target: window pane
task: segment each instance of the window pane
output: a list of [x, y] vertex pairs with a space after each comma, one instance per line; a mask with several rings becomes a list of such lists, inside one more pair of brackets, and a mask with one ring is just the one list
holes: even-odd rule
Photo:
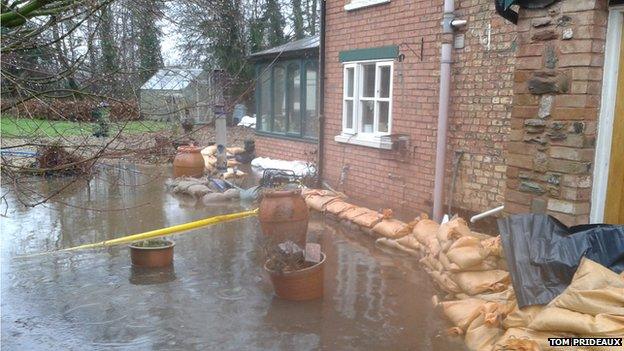
[[299, 134], [301, 130], [301, 126], [300, 122], [301, 117], [300, 96], [300, 91], [301, 87], [300, 80], [300, 72], [298, 64], [288, 65], [288, 81], [287, 93], [289, 98], [288, 109], [288, 132]]
[[306, 88], [305, 95], [306, 101], [305, 128], [305, 136], [316, 138], [318, 137], [318, 115], [317, 86], [317, 69], [315, 65], [308, 65], [306, 68]]
[[362, 75], [363, 73], [362, 82], [363, 85], [362, 90], [362, 97], [375, 97], [375, 64], [363, 64], [362, 67]]
[[373, 133], [374, 113], [374, 101], [361, 101], [362, 121], [362, 128], [361, 132], [366, 133]]
[[380, 97], [384, 98], [388, 98], [390, 93], [390, 66], [381, 66], [380, 69]]
[[346, 89], [345, 89], [347, 98], [348, 97], [353, 97], [354, 95], [354, 68], [347, 68], [346, 71]]
[[389, 130], [389, 102], [385, 102], [381, 101], [379, 103], [378, 101], [379, 120], [378, 131], [381, 132], [388, 132]]
[[346, 128], [349, 129], [353, 129], [353, 101], [351, 100], [345, 100], [345, 110]]
[[274, 87], [273, 91], [274, 105], [274, 117], [273, 132], [285, 132], [286, 128], [286, 104], [285, 83], [286, 73], [284, 67], [280, 66], [276, 66], [274, 69], [274, 82], [273, 80]]
[[271, 95], [270, 75], [271, 71], [270, 68], [264, 67], [259, 70], [260, 75], [260, 99], [258, 115], [260, 121], [258, 126], [260, 131], [269, 131], [270, 116], [271, 110], [270, 111]]

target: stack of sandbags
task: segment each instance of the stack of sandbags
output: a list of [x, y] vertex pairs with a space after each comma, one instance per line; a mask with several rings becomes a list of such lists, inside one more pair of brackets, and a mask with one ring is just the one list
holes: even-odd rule
[[[525, 340], [525, 344], [535, 344], [544, 350], [556, 349], [548, 346], [548, 338], [557, 337], [624, 337], [624, 277], [589, 259], [583, 258], [576, 272], [570, 285], [564, 291], [544, 307], [532, 306], [523, 308], [524, 318], [519, 318], [515, 310], [504, 320], [504, 326], [509, 328], [494, 346], [504, 350], [515, 350], [520, 348], [510, 348], [510, 344], [517, 344], [517, 339]], [[606, 347], [566, 347], [565, 350], [622, 350], [621, 346]]]
[[346, 222], [357, 227], [367, 233], [383, 237], [396, 239], [404, 236], [410, 233], [412, 229], [412, 225], [403, 222], [396, 219], [391, 218], [391, 211], [386, 211], [385, 215], [364, 207], [354, 205], [345, 201], [344, 195], [335, 193], [328, 190], [305, 189], [302, 193], [309, 208], [323, 213], [329, 217], [339, 221]]
[[[228, 159], [227, 164], [228, 170], [223, 174], [222, 179], [234, 179], [243, 177], [247, 174], [236, 169], [236, 168], [240, 163], [234, 159], [234, 156], [240, 154], [244, 152], [244, 148], [240, 147], [231, 147], [226, 149]], [[216, 167], [217, 159], [216, 155], [217, 151], [217, 145], [211, 145], [201, 150], [201, 153], [204, 159], [205, 167], [208, 174], [212, 174], [216, 173]]]

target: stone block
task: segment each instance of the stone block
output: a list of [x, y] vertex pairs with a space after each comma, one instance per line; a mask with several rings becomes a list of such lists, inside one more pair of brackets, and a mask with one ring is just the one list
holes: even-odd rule
[[551, 29], [543, 29], [545, 30], [540, 30], [535, 32], [531, 37], [532, 42], [533, 41], [546, 41], [556, 39], [558, 36], [555, 30]]
[[591, 171], [591, 162], [583, 162], [567, 160], [557, 159], [550, 159], [548, 163], [548, 170], [560, 173], [569, 174], [580, 174], [587, 173]]
[[547, 208], [547, 204], [545, 200], [540, 198], [533, 198], [531, 201], [531, 212], [541, 214], [545, 213]]
[[531, 181], [523, 180], [525, 181], [521, 181], [519, 186], [519, 190], [523, 192], [532, 193], [540, 195], [545, 193], [546, 191], [545, 190], [539, 183]]
[[546, 118], [550, 116], [554, 99], [554, 95], [542, 95], [539, 102], [538, 115], [539, 118]]
[[543, 70], [539, 71], [536, 71], [528, 81], [528, 89], [531, 93], [536, 95], [553, 94], [564, 93], [568, 91], [570, 86], [570, 82], [568, 76], [562, 72], [554, 70]]

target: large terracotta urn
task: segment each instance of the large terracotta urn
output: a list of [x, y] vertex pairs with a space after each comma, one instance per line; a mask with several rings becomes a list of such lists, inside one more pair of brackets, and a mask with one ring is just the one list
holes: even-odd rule
[[204, 159], [200, 152], [201, 150], [198, 146], [179, 146], [177, 149], [177, 153], [173, 162], [173, 174], [174, 178], [185, 176], [190, 177], [199, 177], [203, 176], [204, 168]]
[[258, 217], [260, 222], [262, 231], [265, 236], [271, 243], [278, 244], [285, 241], [290, 240], [294, 242], [302, 248], [305, 248], [309, 216], [309, 210], [299, 188], [295, 190], [265, 190], [260, 204]]

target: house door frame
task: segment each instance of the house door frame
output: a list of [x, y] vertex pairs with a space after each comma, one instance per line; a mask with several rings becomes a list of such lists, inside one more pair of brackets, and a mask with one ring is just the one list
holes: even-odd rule
[[605, 60], [603, 74], [602, 95], [598, 126], [598, 131], [594, 166], [590, 218], [590, 223], [602, 223], [604, 219], [604, 214], [610, 165], [612, 142], [612, 132], [617, 90], [620, 50], [624, 50], [620, 45], [623, 33], [624, 17], [624, 4], [609, 8], [608, 24], [605, 51]]

